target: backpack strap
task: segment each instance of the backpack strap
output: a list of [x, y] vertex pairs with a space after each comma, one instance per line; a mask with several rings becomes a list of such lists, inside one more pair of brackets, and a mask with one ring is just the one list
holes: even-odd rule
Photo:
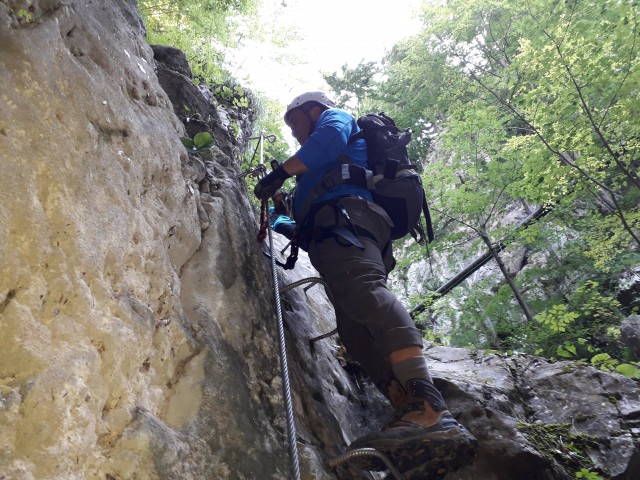
[[[424, 188], [423, 189], [423, 199], [422, 210], [425, 218], [426, 224], [427, 235], [428, 243], [430, 243], [435, 239], [432, 222]], [[424, 237], [424, 230], [422, 233]]]
[[313, 204], [325, 193], [329, 190], [339, 185], [344, 184], [357, 185], [370, 190], [374, 190], [373, 176], [373, 172], [369, 170], [352, 163], [342, 163], [329, 171], [307, 196], [295, 221], [301, 223], [306, 217], [310, 211]]
[[425, 240], [425, 233], [423, 228], [421, 224], [421, 221], [414, 226], [410, 228], [409, 233], [417, 244], [423, 244]]
[[416, 225], [410, 228], [409, 233], [416, 242], [420, 244], [424, 243], [426, 238], [427, 243], [431, 243], [434, 239], [434, 233], [430, 214], [426, 198], [426, 194], [423, 188], [423, 194], [422, 211], [424, 215], [426, 223], [426, 235], [420, 219]]

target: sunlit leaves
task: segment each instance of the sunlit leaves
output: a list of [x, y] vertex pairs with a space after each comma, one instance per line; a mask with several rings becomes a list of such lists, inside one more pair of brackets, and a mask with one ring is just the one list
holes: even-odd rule
[[547, 312], [544, 312], [536, 316], [536, 319], [549, 328], [552, 332], [556, 333], [565, 332], [570, 324], [580, 316], [575, 312], [568, 310], [566, 305], [561, 304], [552, 306]]
[[[617, 257], [621, 252], [630, 251], [632, 248], [628, 234], [622, 227], [618, 218], [611, 216], [594, 218], [590, 223], [591, 227], [590, 235], [586, 237], [588, 247], [584, 255], [593, 260], [595, 267], [599, 270], [605, 272], [611, 271]], [[640, 231], [640, 210], [627, 213], [626, 220], [634, 230]]]
[[336, 95], [334, 98], [337, 104], [343, 108], [351, 110], [356, 117], [360, 116], [366, 113], [364, 110], [367, 104], [367, 100], [377, 89], [379, 79], [377, 77], [380, 71], [380, 65], [376, 62], [371, 61], [369, 62], [360, 62], [355, 68], [349, 68], [346, 64], [342, 66], [340, 73], [336, 72], [323, 74], [323, 77]]
[[223, 81], [229, 75], [224, 70], [223, 65], [225, 50], [237, 44], [237, 36], [231, 28], [229, 18], [234, 15], [252, 13], [257, 5], [257, 0], [138, 0], [138, 7], [145, 21], [148, 43], [170, 45], [180, 49], [186, 53], [194, 76], [204, 78], [209, 84]]
[[[635, 2], [607, 0], [562, 1], [532, 0], [525, 2], [513, 0], [449, 0], [435, 7], [426, 6], [424, 14], [425, 30], [422, 36], [426, 50], [446, 55], [448, 65], [458, 67], [458, 75], [469, 83], [457, 82], [455, 89], [440, 90], [448, 99], [447, 120], [442, 124], [450, 139], [448, 144], [458, 152], [463, 149], [469, 135], [455, 125], [465, 121], [469, 131], [483, 129], [476, 123], [468, 122], [466, 108], [487, 110], [487, 120], [497, 109], [513, 117], [517, 129], [505, 140], [500, 135], [486, 154], [519, 161], [523, 179], [513, 184], [508, 191], [514, 198], [521, 197], [534, 204], [553, 205], [571, 196], [577, 200], [591, 197], [601, 211], [613, 216], [602, 222], [608, 232], [593, 238], [593, 245], [604, 242], [607, 254], [615, 257], [632, 242], [640, 243], [633, 231], [638, 228], [633, 204], [623, 201], [629, 189], [640, 189], [640, 181], [634, 161], [639, 157], [640, 103], [640, 23]], [[605, 256], [594, 248], [594, 260]]]
[[628, 364], [620, 364], [615, 367], [617, 372], [630, 378], [636, 379], [640, 379], [640, 368], [638, 368], [638, 365]]

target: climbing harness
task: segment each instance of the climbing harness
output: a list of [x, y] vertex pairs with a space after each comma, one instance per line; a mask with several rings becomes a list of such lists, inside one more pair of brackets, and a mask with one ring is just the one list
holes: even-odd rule
[[403, 480], [404, 478], [402, 474], [397, 469], [385, 454], [372, 448], [363, 448], [349, 451], [336, 457], [330, 459], [325, 462], [328, 467], [333, 469], [342, 464], [360, 457], [371, 456], [380, 459], [385, 465], [393, 477], [397, 480]]
[[[279, 350], [282, 370], [283, 390], [287, 427], [290, 461], [290, 480], [300, 480], [300, 467], [297, 449], [296, 432], [293, 412], [286, 347], [278, 274], [276, 266], [272, 229], [268, 217], [267, 201], [263, 201], [261, 205], [260, 218], [260, 228], [257, 239], [260, 244], [268, 235], [270, 252], [272, 274], [276, 307], [277, 325], [279, 341]], [[246, 176], [255, 173], [256, 176], [262, 176], [267, 172], [263, 160], [263, 150], [262, 146], [265, 138], [272, 143], [276, 136], [271, 140], [262, 133], [258, 136], [249, 139], [259, 139], [260, 155], [260, 161], [258, 167], [249, 170], [240, 176]]]

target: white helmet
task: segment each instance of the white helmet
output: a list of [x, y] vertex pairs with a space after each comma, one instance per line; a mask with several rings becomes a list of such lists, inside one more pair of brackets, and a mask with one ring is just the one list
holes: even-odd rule
[[287, 117], [290, 111], [301, 106], [306, 103], [312, 101], [316, 102], [328, 108], [335, 108], [335, 104], [324, 92], [318, 91], [314, 91], [310, 92], [306, 92], [296, 97], [289, 105], [284, 115], [285, 122], [287, 121]]

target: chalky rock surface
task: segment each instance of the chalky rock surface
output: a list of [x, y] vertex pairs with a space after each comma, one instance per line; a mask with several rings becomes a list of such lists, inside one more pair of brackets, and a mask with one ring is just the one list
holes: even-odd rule
[[[0, 238], [0, 479], [116, 479], [287, 478], [286, 452], [279, 423], [281, 395], [273, 328], [265, 327], [271, 308], [265, 265], [252, 236], [256, 224], [243, 186], [234, 178], [238, 168], [217, 167], [214, 191], [201, 194], [199, 184], [207, 173], [201, 161], [189, 158], [179, 139], [185, 132], [156, 76], [152, 50], [145, 41], [134, 1], [63, 1], [0, 2]], [[33, 5], [32, 19], [24, 21], [27, 4]], [[211, 156], [229, 157], [218, 148]]]
[[[173, 51], [148, 45], [133, 1], [0, 1], [0, 292], [0, 480], [289, 479], [290, 472], [271, 266], [255, 239], [258, 228], [256, 210], [239, 175], [239, 154], [246, 149], [254, 113], [220, 107], [203, 86], [194, 89], [188, 69]], [[571, 479], [583, 458], [605, 478], [636, 480], [640, 474], [640, 401], [638, 384], [624, 377], [566, 363], [551, 364], [525, 356], [505, 357], [427, 345], [427, 359], [454, 415], [478, 438], [480, 449], [474, 463], [445, 477], [449, 480]], [[310, 343], [310, 339], [334, 329], [333, 311], [321, 285], [297, 282], [317, 275], [302, 252], [295, 271], [278, 271], [302, 480], [381, 478], [344, 464], [334, 471], [324, 464], [358, 437], [385, 424], [390, 418], [389, 406], [352, 364], [339, 360], [336, 336]], [[188, 155], [178, 137], [206, 130], [214, 134], [215, 146], [199, 155]], [[274, 233], [274, 248], [280, 261], [287, 240]]]

